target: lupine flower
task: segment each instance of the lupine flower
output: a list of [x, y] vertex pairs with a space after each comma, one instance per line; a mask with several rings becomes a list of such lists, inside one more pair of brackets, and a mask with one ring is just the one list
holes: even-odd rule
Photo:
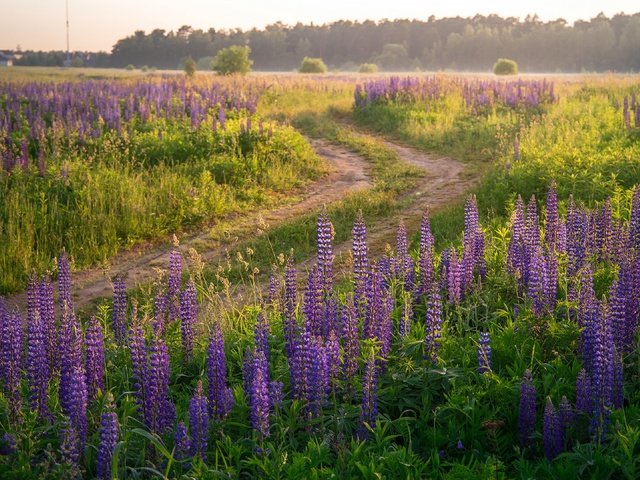
[[269, 437], [269, 412], [271, 404], [269, 397], [269, 375], [267, 362], [263, 352], [257, 351], [252, 356], [252, 365], [250, 395], [250, 413], [252, 427], [262, 438]]
[[269, 280], [269, 304], [276, 310], [281, 300], [281, 290], [280, 282], [278, 278], [275, 274], [271, 274]]
[[545, 237], [545, 242], [549, 248], [556, 251], [560, 251], [559, 238], [559, 232], [560, 222], [558, 213], [557, 194], [555, 181], [552, 181], [547, 193], [546, 206]]
[[[636, 186], [633, 193], [629, 226], [629, 237], [631, 246], [636, 252], [640, 250], [640, 186]], [[636, 111], [640, 111], [639, 107]]]
[[562, 440], [559, 420], [552, 402], [551, 398], [547, 397], [544, 413], [543, 422], [543, 435], [544, 451], [548, 460], [553, 460], [562, 450]]
[[322, 288], [321, 271], [317, 264], [312, 269], [309, 275], [305, 291], [303, 309], [305, 317], [305, 324], [312, 335], [322, 335], [323, 329], [322, 306], [323, 293]]
[[[40, 419], [43, 419], [49, 416], [48, 397], [48, 389], [50, 377], [50, 371], [48, 363], [47, 350], [47, 341], [45, 327], [38, 312], [34, 311], [28, 322], [27, 357], [26, 367], [30, 393], [29, 395], [31, 408], [37, 412]], [[19, 320], [19, 315], [16, 319], [14, 314], [14, 321]]]
[[86, 382], [88, 389], [88, 395], [91, 400], [96, 397], [98, 390], [104, 390], [104, 344], [102, 326], [95, 316], [92, 316], [85, 335], [86, 353]]
[[66, 252], [63, 252], [58, 259], [58, 287], [60, 306], [62, 312], [67, 308], [72, 311], [73, 305], [71, 297], [71, 282], [69, 262]]
[[378, 368], [376, 364], [374, 355], [370, 355], [365, 365], [363, 384], [363, 394], [360, 412], [360, 417], [358, 431], [357, 435], [360, 440], [367, 440], [369, 432], [367, 426], [374, 428], [378, 413]]
[[121, 344], [126, 340], [126, 318], [127, 300], [126, 285], [124, 279], [121, 277], [116, 277], [113, 282], [114, 293], [112, 319], [112, 326], [114, 333], [117, 342]]
[[189, 418], [192, 441], [191, 444], [191, 453], [193, 456], [200, 455], [202, 459], [206, 461], [206, 454], [208, 439], [208, 421], [209, 423], [207, 398], [203, 395], [202, 381], [198, 381], [197, 387], [194, 395], [190, 402], [189, 409]]
[[8, 433], [4, 433], [0, 441], [0, 455], [5, 456], [11, 455], [17, 452], [17, 448], [15, 438], [12, 434]]
[[434, 238], [431, 230], [428, 212], [424, 212], [420, 226], [420, 238], [419, 257], [418, 262], [420, 274], [419, 290], [419, 294], [426, 295], [430, 290], [435, 279], [433, 251], [434, 245]]
[[145, 391], [145, 400], [146, 405], [144, 411], [147, 413], [146, 424], [153, 432], [160, 433], [164, 431], [173, 423], [175, 416], [175, 408], [169, 397], [169, 358], [167, 346], [162, 339], [155, 337], [152, 341], [149, 351], [149, 361], [148, 374], [146, 378], [147, 384]]
[[345, 305], [342, 310], [342, 333], [344, 354], [343, 369], [343, 374], [346, 379], [351, 379], [356, 374], [358, 367], [358, 360], [360, 352], [358, 325], [358, 320], [356, 316], [356, 310], [353, 297], [349, 297]]
[[53, 287], [47, 279], [42, 278], [37, 287], [37, 308], [45, 328], [47, 340], [47, 349], [48, 363], [51, 375], [59, 371], [59, 356], [57, 328], [55, 314], [55, 303], [53, 293]]
[[359, 211], [354, 224], [352, 232], [353, 277], [354, 287], [354, 302], [356, 310], [362, 316], [364, 308], [366, 289], [366, 284], [368, 275], [369, 265], [367, 239], [367, 230], [362, 216], [362, 212]]
[[490, 372], [492, 368], [491, 355], [490, 337], [488, 332], [481, 332], [478, 344], [478, 350], [477, 354], [478, 358], [478, 370], [481, 374], [485, 373]]
[[184, 353], [186, 358], [190, 359], [193, 353], [194, 331], [193, 333], [195, 323], [198, 315], [198, 306], [196, 288], [193, 280], [190, 280], [187, 285], [184, 291], [181, 292], [180, 299], [180, 306], [181, 334]]
[[119, 431], [117, 414], [113, 411], [112, 398], [110, 394], [109, 396], [105, 411], [102, 413], [99, 433], [100, 441], [98, 448], [96, 474], [99, 479], [107, 480], [112, 478], [111, 473], [112, 456], [118, 441]]
[[434, 286], [430, 290], [427, 301], [427, 307], [425, 327], [426, 334], [425, 343], [425, 357], [434, 364], [438, 359], [438, 353], [440, 345], [442, 317], [442, 305], [440, 293]]
[[463, 256], [461, 268], [462, 280], [462, 286], [461, 290], [467, 290], [471, 285], [475, 270], [483, 276], [486, 274], [486, 269], [484, 257], [484, 235], [479, 223], [479, 216], [477, 202], [475, 196], [470, 196], [465, 205], [465, 219], [463, 247]]
[[219, 324], [215, 322], [212, 327], [211, 337], [208, 349], [207, 367], [208, 387], [208, 403], [210, 411], [210, 418], [218, 420], [224, 418], [231, 410], [233, 398], [231, 390], [227, 385], [227, 373], [226, 360], [224, 348], [224, 338]]
[[401, 221], [398, 228], [396, 238], [395, 273], [396, 277], [402, 282], [407, 290], [412, 289], [413, 265], [413, 261], [408, 252], [408, 244], [406, 227], [403, 221]]
[[520, 387], [519, 422], [519, 431], [520, 445], [524, 447], [528, 446], [535, 428], [536, 409], [535, 390], [532, 379], [530, 370], [525, 370]]
[[338, 379], [341, 370], [340, 347], [340, 342], [335, 330], [331, 330], [331, 331], [325, 345], [329, 381], [332, 389]]
[[174, 437], [174, 445], [175, 455], [177, 460], [182, 460], [186, 458], [190, 455], [192, 447], [191, 446], [191, 441], [188, 435], [186, 427], [183, 422], [179, 422], [177, 425]]
[[549, 313], [553, 314], [555, 310], [557, 301], [558, 262], [555, 250], [550, 250], [545, 254], [544, 261], [544, 268], [543, 285], [544, 301], [545, 307]]
[[162, 292], [158, 292], [154, 299], [154, 315], [153, 326], [154, 334], [158, 336], [163, 336], [166, 327], [166, 323], [168, 311], [168, 299], [166, 294]]
[[62, 441], [61, 439], [60, 450], [62, 462], [72, 467], [77, 467], [81, 453], [81, 448], [78, 433], [71, 421], [67, 420], [64, 427], [61, 431]]
[[323, 212], [319, 215], [317, 223], [318, 264], [318, 268], [319, 282], [318, 287], [325, 297], [333, 290], [333, 263], [334, 259], [332, 246], [333, 232], [333, 226], [327, 214]]
[[172, 321], [176, 319], [178, 312], [177, 304], [179, 297], [182, 274], [182, 256], [178, 250], [175, 249], [171, 251], [169, 259], [168, 287], [167, 292], [167, 296], [169, 316], [169, 320]]
[[284, 386], [282, 382], [276, 381], [271, 381], [269, 385], [269, 394], [271, 401], [271, 408], [281, 407], [283, 400], [283, 388]]
[[528, 296], [532, 299], [532, 309], [535, 316], [540, 318], [545, 312], [544, 282], [545, 266], [539, 247], [533, 251], [530, 258], [527, 291]]
[[[0, 357], [2, 360], [2, 377], [4, 390], [9, 401], [10, 410], [15, 419], [21, 408], [20, 381], [22, 364], [23, 337], [22, 322], [19, 312], [16, 308], [12, 314], [7, 313], [3, 306], [0, 316], [2, 318], [0, 334]], [[42, 402], [40, 395], [42, 395], [41, 388], [35, 384], [39, 382], [43, 381], [40, 370], [41, 365], [37, 364], [31, 366], [34, 384], [33, 389], [37, 406]], [[35, 345], [32, 347], [34, 351], [33, 355], [39, 348]]]
[[402, 313], [400, 317], [399, 326], [399, 332], [398, 332], [401, 337], [405, 337], [408, 333], [410, 331], [413, 317], [413, 300], [411, 292], [402, 291], [403, 303], [403, 309]]
[[562, 444], [566, 445], [568, 441], [568, 437], [569, 433], [573, 426], [575, 419], [575, 413], [573, 409], [566, 396], [563, 396], [560, 402], [558, 415], [560, 428], [561, 432]]
[[269, 347], [268, 340], [270, 332], [270, 328], [268, 320], [261, 311], [257, 316], [254, 331], [254, 341], [256, 350], [262, 351], [264, 354], [268, 362], [269, 359]]
[[285, 289], [284, 310], [283, 315], [284, 323], [283, 327], [285, 343], [285, 349], [289, 362], [293, 356], [293, 349], [297, 333], [297, 325], [295, 315], [296, 305], [297, 289], [296, 268], [292, 258], [290, 257], [287, 262], [285, 277]]
[[462, 266], [459, 262], [455, 249], [451, 248], [448, 255], [447, 276], [447, 290], [450, 304], [458, 304], [462, 298], [462, 278], [463, 278], [461, 270]]
[[577, 377], [576, 386], [576, 410], [585, 414], [590, 417], [593, 410], [591, 378], [583, 367], [580, 371]]
[[144, 334], [142, 327], [135, 316], [131, 326], [128, 340], [131, 357], [134, 386], [133, 387], [135, 392], [138, 405], [142, 409], [144, 418], [147, 418], [144, 410], [147, 405], [145, 401], [146, 393], [148, 370], [148, 362]]
[[86, 439], [87, 431], [87, 408], [88, 396], [86, 380], [86, 375], [82, 359], [82, 337], [78, 327], [73, 325], [67, 339], [68, 345], [61, 360], [60, 401], [63, 412], [68, 416], [72, 426], [78, 435], [81, 448], [83, 447]]
[[306, 400], [307, 412], [311, 418], [316, 418], [320, 416], [325, 403], [329, 385], [329, 365], [327, 355], [327, 351], [320, 337], [312, 337], [307, 349], [310, 362], [307, 365], [307, 372], [306, 379], [308, 386]]

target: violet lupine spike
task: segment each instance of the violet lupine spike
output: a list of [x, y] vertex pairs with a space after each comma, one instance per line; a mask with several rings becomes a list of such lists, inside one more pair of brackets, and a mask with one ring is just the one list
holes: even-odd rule
[[518, 196], [512, 215], [511, 223], [512, 223], [510, 240], [508, 248], [507, 263], [507, 271], [515, 276], [519, 271], [521, 275], [524, 267], [522, 264], [521, 245], [524, 240], [525, 224], [524, 204], [521, 196]]
[[305, 325], [309, 330], [312, 335], [321, 335], [323, 331], [322, 304], [322, 288], [321, 269], [316, 264], [312, 269], [309, 275], [305, 291], [303, 309], [305, 317]]
[[581, 353], [584, 364], [588, 372], [592, 372], [593, 360], [593, 354], [599, 328], [600, 319], [599, 304], [595, 297], [595, 293], [593, 289], [593, 276], [590, 266], [587, 266], [582, 272], [580, 280], [580, 287], [578, 311], [578, 325], [582, 327], [581, 336]]
[[112, 478], [112, 460], [114, 451], [118, 441], [119, 433], [119, 428], [117, 415], [113, 410], [113, 401], [110, 394], [109, 398], [101, 417], [99, 436], [100, 439], [98, 449], [96, 465], [96, 475], [98, 479], [104, 480], [108, 480]]
[[546, 204], [545, 236], [545, 242], [548, 248], [557, 252], [561, 252], [559, 242], [559, 225], [560, 223], [558, 211], [558, 204], [556, 184], [553, 180], [547, 193]]
[[462, 269], [462, 289], [466, 290], [472, 285], [474, 272], [476, 271], [484, 276], [486, 269], [484, 258], [484, 235], [479, 223], [479, 215], [476, 197], [471, 195], [465, 204], [465, 222], [464, 229]]
[[332, 389], [334, 388], [336, 382], [339, 378], [341, 370], [340, 343], [338, 336], [333, 329], [329, 334], [325, 345], [329, 383]]
[[70, 347], [66, 358], [62, 358], [60, 387], [61, 395], [66, 401], [67, 405], [62, 404], [64, 413], [69, 417], [71, 423], [78, 435], [81, 448], [83, 448], [87, 437], [87, 412], [88, 396], [85, 370], [82, 361], [82, 338], [81, 333], [78, 329], [74, 327], [69, 338]]
[[409, 333], [413, 319], [413, 297], [410, 292], [402, 291], [403, 307], [399, 322], [399, 329], [398, 333], [403, 339]]
[[182, 272], [182, 255], [176, 248], [170, 253], [169, 262], [168, 284], [167, 295], [169, 318], [170, 321], [174, 321], [178, 314], [177, 302], [178, 302], [181, 284]]
[[529, 279], [527, 287], [527, 295], [532, 301], [532, 310], [535, 316], [539, 318], [543, 316], [545, 312], [544, 282], [545, 267], [544, 260], [539, 247], [531, 253], [529, 268]]
[[169, 396], [169, 358], [167, 346], [161, 338], [155, 337], [152, 341], [149, 351], [149, 365], [147, 379], [148, 386], [145, 389], [145, 399], [146, 406], [144, 410], [147, 414], [145, 422], [150, 429], [156, 433], [161, 433], [171, 426], [175, 418], [175, 408]]
[[50, 371], [48, 363], [47, 350], [47, 340], [45, 327], [38, 312], [35, 311], [27, 326], [28, 335], [27, 342], [27, 356], [26, 369], [29, 387], [29, 396], [31, 408], [36, 411], [40, 419], [45, 419], [49, 417], [48, 394], [48, 390], [50, 378]]
[[115, 338], [119, 344], [123, 344], [126, 340], [126, 333], [127, 329], [126, 322], [127, 298], [126, 287], [125, 280], [121, 277], [116, 277], [113, 282], [113, 288], [114, 292], [112, 318], [112, 326]]
[[378, 413], [378, 368], [375, 360], [375, 356], [370, 355], [365, 364], [363, 382], [363, 392], [358, 429], [357, 434], [359, 440], [366, 440], [370, 434], [367, 426], [374, 428]]
[[398, 227], [396, 237], [396, 250], [395, 254], [396, 260], [396, 268], [395, 275], [404, 283], [409, 273], [409, 267], [408, 262], [411, 262], [408, 252], [408, 244], [406, 227], [403, 221], [401, 221]]
[[611, 261], [614, 259], [612, 255], [613, 253], [612, 245], [613, 241], [613, 222], [611, 206], [611, 200], [607, 199], [600, 210], [596, 214], [595, 242], [595, 246], [598, 259], [601, 261]]
[[52, 375], [59, 370], [58, 341], [57, 327], [55, 315], [55, 303], [53, 293], [53, 288], [51, 284], [46, 278], [42, 278], [37, 287], [37, 300], [38, 308], [42, 321], [44, 322], [47, 340], [47, 354], [49, 367]]
[[220, 326], [217, 321], [213, 323], [211, 337], [208, 349], [207, 367], [208, 389], [208, 403], [210, 411], [210, 417], [216, 420], [220, 420], [226, 417], [230, 410], [232, 405], [229, 401], [231, 390], [227, 385], [227, 370], [224, 346], [224, 338]]
[[277, 309], [280, 304], [281, 298], [281, 288], [279, 278], [275, 274], [271, 274], [269, 278], [269, 304], [273, 309]]
[[166, 293], [160, 292], [155, 295], [154, 301], [154, 315], [153, 326], [154, 334], [158, 336], [163, 336], [165, 331], [168, 312], [168, 299]]
[[100, 323], [95, 316], [92, 316], [86, 330], [85, 339], [86, 351], [85, 355], [86, 361], [86, 381], [89, 399], [94, 399], [99, 391], [104, 391], [104, 341], [102, 327]]
[[462, 298], [462, 271], [461, 273], [462, 266], [458, 259], [456, 249], [452, 248], [449, 250], [447, 270], [447, 288], [449, 303], [454, 304], [458, 304]]
[[614, 375], [615, 357], [615, 349], [611, 327], [607, 321], [606, 305], [602, 305], [601, 312], [597, 319], [597, 323], [592, 327], [593, 339], [591, 357], [592, 366], [591, 375], [594, 404], [592, 423], [592, 428], [596, 438], [601, 439], [606, 431], [609, 415], [613, 406]]
[[636, 252], [640, 252], [640, 186], [636, 186], [633, 193], [629, 226], [629, 237], [631, 246]]
[[550, 314], [554, 314], [557, 302], [558, 263], [558, 260], [556, 254], [556, 250], [550, 250], [546, 252], [544, 260], [544, 270], [543, 285], [544, 301], [545, 307]]
[[271, 408], [273, 409], [281, 407], [283, 401], [284, 395], [283, 389], [284, 387], [283, 383], [279, 381], [271, 381], [269, 385], [269, 394], [271, 402]]
[[436, 287], [432, 285], [427, 298], [427, 306], [425, 326], [425, 331], [426, 335], [425, 342], [425, 358], [435, 364], [438, 360], [438, 354], [440, 346], [442, 318], [442, 302], [440, 293]]
[[264, 356], [263, 352], [257, 351], [252, 355], [250, 395], [249, 397], [251, 424], [255, 431], [263, 438], [269, 437], [269, 414], [271, 403], [269, 396], [269, 384], [270, 384], [267, 360]]
[[183, 460], [189, 457], [192, 449], [191, 445], [191, 441], [187, 432], [187, 429], [184, 423], [182, 421], [177, 424], [176, 429], [174, 436], [174, 447], [175, 455], [177, 460]]
[[353, 279], [354, 283], [354, 302], [357, 315], [363, 317], [366, 300], [366, 284], [368, 276], [369, 266], [367, 238], [367, 230], [362, 215], [362, 211], [359, 211], [354, 224], [352, 232]]
[[77, 431], [70, 420], [67, 419], [64, 427], [61, 432], [60, 452], [62, 463], [66, 464], [72, 467], [77, 467], [81, 456], [81, 449], [79, 436]]
[[308, 357], [310, 361], [307, 365], [307, 374], [306, 379], [308, 383], [308, 387], [306, 401], [307, 412], [310, 418], [316, 418], [320, 416], [325, 403], [329, 385], [329, 367], [326, 348], [323, 344], [321, 337], [312, 337], [307, 349]]
[[69, 262], [66, 252], [62, 252], [57, 262], [58, 268], [58, 291], [61, 311], [64, 311], [66, 307], [71, 310], [73, 309], [73, 304], [71, 296], [71, 280]]
[[559, 404], [558, 413], [559, 422], [561, 434], [562, 443], [561, 444], [563, 447], [568, 444], [569, 434], [572, 430], [575, 419], [575, 413], [573, 409], [566, 396], [563, 396]]
[[366, 286], [366, 298], [367, 302], [363, 328], [363, 334], [364, 338], [369, 339], [377, 338], [378, 340], [382, 340], [380, 336], [380, 330], [382, 321], [383, 313], [384, 279], [375, 267], [372, 266]]
[[333, 239], [333, 226], [327, 214], [323, 212], [319, 215], [317, 223], [317, 234], [319, 283], [318, 287], [321, 291], [323, 296], [327, 296], [333, 289], [333, 263], [334, 259], [332, 243]]
[[419, 295], [426, 295], [431, 289], [435, 281], [434, 260], [434, 238], [431, 229], [429, 215], [427, 211], [423, 215], [420, 226], [420, 241], [418, 265], [420, 274], [419, 291]]
[[297, 274], [295, 265], [292, 257], [289, 257], [286, 268], [285, 279], [285, 295], [283, 309], [283, 328], [285, 343], [285, 350], [289, 361], [293, 355], [293, 349], [298, 333], [298, 327], [295, 316], [297, 292]]
[[181, 292], [180, 299], [180, 320], [182, 344], [186, 360], [191, 358], [193, 354], [194, 334], [194, 326], [196, 322], [198, 314], [198, 305], [196, 288], [193, 280], [190, 280], [185, 289]]
[[591, 377], [583, 367], [578, 374], [576, 382], [576, 411], [580, 412], [590, 417], [591, 417], [593, 411], [592, 388]]
[[562, 451], [561, 434], [559, 419], [552, 402], [551, 398], [547, 397], [543, 419], [543, 440], [545, 456], [546, 456], [548, 460], [553, 460]]
[[[9, 401], [9, 406], [12, 415], [14, 419], [20, 411], [22, 401], [20, 393], [20, 384], [22, 364], [23, 338], [23, 328], [21, 318], [17, 308], [9, 315], [3, 307], [0, 315], [3, 317], [1, 326], [0, 335], [1, 346], [0, 357], [2, 360], [2, 377], [4, 390]], [[41, 394], [40, 389], [36, 388], [37, 395]], [[38, 402], [42, 401], [38, 398]]]
[[358, 371], [358, 360], [360, 353], [360, 349], [358, 323], [358, 318], [356, 315], [356, 309], [353, 297], [349, 297], [345, 305], [342, 310], [342, 333], [344, 354], [343, 371], [344, 378], [348, 380], [352, 379]]
[[540, 234], [539, 219], [537, 209], [536, 199], [534, 195], [532, 195], [527, 206], [525, 222], [525, 240], [528, 248], [533, 249], [540, 246]]
[[255, 349], [264, 353], [266, 359], [269, 360], [269, 343], [268, 343], [270, 332], [270, 326], [268, 321], [265, 315], [261, 311], [257, 316], [255, 325], [254, 330], [254, 339]]
[[148, 404], [145, 400], [147, 394], [146, 389], [147, 385], [148, 367], [148, 363], [144, 333], [143, 329], [138, 320], [134, 317], [129, 334], [128, 339], [132, 365], [133, 390], [135, 391], [136, 399], [139, 407], [142, 411], [143, 418], [147, 418], [148, 414], [144, 411]]
[[535, 388], [533, 384], [532, 378], [530, 370], [525, 370], [520, 386], [519, 421], [519, 434], [520, 444], [523, 448], [529, 446], [531, 442], [531, 438], [535, 429], [536, 409]]
[[209, 423], [207, 398], [203, 395], [202, 381], [199, 379], [195, 393], [190, 402], [189, 407], [189, 421], [192, 441], [191, 442], [191, 456], [199, 456], [206, 462], [206, 453], [208, 441], [208, 427]]
[[578, 208], [575, 203], [571, 195], [567, 210], [566, 228], [567, 246], [568, 261], [567, 266], [567, 276], [571, 277], [575, 276], [583, 265], [586, 255], [587, 220], [585, 212]]
[[491, 372], [492, 368], [491, 354], [490, 337], [488, 332], [481, 332], [479, 337], [477, 354], [478, 360], [478, 371], [482, 374], [486, 373]]

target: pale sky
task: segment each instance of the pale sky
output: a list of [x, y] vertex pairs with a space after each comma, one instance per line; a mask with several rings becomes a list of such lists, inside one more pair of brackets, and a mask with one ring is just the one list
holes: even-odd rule
[[[523, 18], [528, 14], [537, 13], [543, 21], [561, 17], [570, 22], [580, 19], [590, 19], [602, 11], [608, 16], [621, 12], [630, 14], [640, 11], [640, 2], [636, 0], [612, 0], [606, 1], [572, 0], [545, 1], [523, 0], [496, 0], [483, 2], [468, 0], [427, 1], [413, 0], [369, 0], [365, 1], [335, 0], [307, 1], [297, 0], [69, 0], [70, 40], [72, 50], [109, 51], [116, 41], [138, 30], [150, 31], [155, 28], [177, 30], [182, 24], [203, 29], [260, 28], [277, 21], [292, 25], [298, 22], [320, 24], [342, 19], [357, 20], [372, 20], [404, 18], [425, 20], [431, 15], [442, 17], [497, 13], [502, 16], [513, 16]], [[0, 49], [12, 49], [19, 45], [25, 50], [64, 50], [66, 45], [65, 28], [65, 0], [0, 0]]]

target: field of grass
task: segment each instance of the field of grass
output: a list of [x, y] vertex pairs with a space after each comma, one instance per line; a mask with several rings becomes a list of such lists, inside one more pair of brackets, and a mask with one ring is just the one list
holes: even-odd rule
[[[33, 278], [28, 290], [29, 308], [22, 316], [0, 301], [0, 475], [4, 478], [443, 478], [637, 478], [640, 473], [639, 321], [640, 271], [640, 127], [634, 119], [640, 87], [638, 78], [555, 79], [551, 97], [548, 84], [477, 84], [473, 77], [426, 77], [397, 84], [384, 75], [357, 89], [353, 78], [302, 80], [260, 77], [247, 83], [261, 89], [250, 129], [241, 110], [229, 113], [225, 130], [191, 126], [190, 117], [136, 124], [124, 140], [107, 131], [95, 141], [56, 140], [42, 177], [35, 166], [1, 173], [0, 195], [13, 199], [2, 231], [15, 258], [23, 258], [44, 240], [51, 259], [64, 247], [77, 260], [84, 248], [95, 256], [112, 254], [103, 239], [113, 234], [115, 246], [197, 225], [224, 214], [265, 205], [324, 170], [301, 135], [321, 138], [355, 151], [370, 163], [373, 188], [267, 230], [234, 246], [226, 265], [203, 265], [196, 252], [185, 258], [173, 251], [165, 280], [126, 295], [124, 283], [116, 279], [114, 300], [102, 302], [91, 319], [72, 315], [67, 256], [58, 258], [56, 296], [48, 278]], [[462, 160], [481, 178], [466, 202], [431, 212], [416, 233], [398, 225], [396, 245], [378, 259], [367, 253], [367, 227], [392, 219], [411, 201], [406, 196], [422, 174], [380, 141], [384, 138]], [[47, 222], [31, 218], [54, 218], [58, 229], [30, 237], [14, 247], [13, 234]], [[335, 246], [353, 237], [348, 276], [341, 276], [334, 262]], [[256, 303], [234, 305], [229, 290], [244, 281]], [[172, 197], [203, 177], [209, 171], [209, 183], [198, 188], [207, 195]], [[268, 271], [276, 264], [267, 293], [254, 279], [256, 271]], [[306, 281], [298, 286], [295, 263], [311, 258]], [[110, 202], [119, 202], [129, 221], [119, 228]], [[33, 265], [24, 263], [10, 286], [17, 289]], [[69, 195], [86, 190], [80, 208], [70, 211]], [[258, 133], [259, 118], [274, 129]], [[64, 213], [49, 210], [64, 203]]]

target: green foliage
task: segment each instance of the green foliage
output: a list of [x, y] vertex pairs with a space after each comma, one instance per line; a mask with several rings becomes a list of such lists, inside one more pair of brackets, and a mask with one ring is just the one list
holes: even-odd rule
[[230, 75], [235, 74], [244, 75], [250, 72], [253, 62], [249, 57], [251, 50], [248, 46], [233, 45], [219, 50], [215, 56], [212, 63], [212, 69], [217, 73], [223, 75]]
[[133, 64], [129, 64], [124, 68], [129, 71], [135, 70], [135, 66]]
[[327, 67], [321, 58], [316, 58], [304, 57], [302, 61], [298, 70], [301, 73], [324, 73], [327, 71]]
[[378, 66], [374, 63], [364, 63], [360, 65], [359, 69], [359, 73], [377, 73], [378, 71]]
[[196, 74], [197, 65], [195, 61], [191, 56], [187, 56], [183, 61], [182, 63], [185, 74], [188, 77], [192, 77]]
[[506, 75], [518, 75], [518, 66], [516, 62], [512, 60], [504, 58], [499, 58], [493, 67], [493, 74], [502, 76]]

